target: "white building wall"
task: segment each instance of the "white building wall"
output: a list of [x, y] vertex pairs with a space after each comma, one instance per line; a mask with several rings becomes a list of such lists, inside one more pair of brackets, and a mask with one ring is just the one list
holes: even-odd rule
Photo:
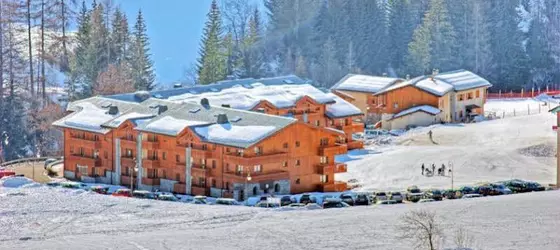
[[[454, 117], [453, 121], [461, 121], [466, 115], [466, 106], [471, 105], [476, 105], [482, 108], [484, 107], [484, 102], [485, 88], [478, 88], [476, 89], [472, 89], [463, 91], [455, 92], [451, 95], [453, 108], [452, 106], [453, 117]], [[459, 102], [458, 98], [460, 94], [463, 94], [463, 100]], [[476, 90], [478, 90], [480, 94], [478, 98], [476, 98]], [[472, 99], [468, 99], [468, 93], [472, 93]], [[462, 117], [459, 117], [460, 111], [462, 111]]]
[[390, 127], [386, 129], [406, 129], [409, 125], [422, 126], [428, 126], [437, 123], [441, 122], [440, 115], [441, 113], [437, 115], [433, 115], [423, 112], [415, 112], [415, 113], [394, 119], [387, 122], [388, 127]]

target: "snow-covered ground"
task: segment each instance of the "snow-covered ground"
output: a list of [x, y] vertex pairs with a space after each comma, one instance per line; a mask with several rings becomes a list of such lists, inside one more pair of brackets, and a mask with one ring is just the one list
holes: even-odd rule
[[357, 207], [342, 209], [282, 211], [238, 206], [212, 206], [114, 197], [78, 190], [44, 187], [0, 188], [0, 249], [271, 249], [413, 249], [409, 242], [397, 238], [399, 218], [408, 211], [422, 209], [434, 211], [440, 216], [446, 236], [446, 247], [453, 247], [454, 232], [461, 227], [466, 230], [475, 238], [474, 247], [478, 249], [557, 249], [560, 243], [557, 230], [560, 225], [560, 191], [555, 191], [463, 200], [454, 200], [431, 203]]
[[[429, 127], [414, 129], [395, 139], [390, 146], [371, 146], [362, 151], [352, 152], [348, 155], [336, 157], [338, 161], [345, 161], [348, 165], [348, 172], [336, 176], [342, 180], [357, 179], [365, 190], [401, 190], [411, 185], [417, 185], [422, 188], [451, 188], [451, 180], [449, 176], [424, 177], [421, 173], [421, 164], [430, 167], [434, 163], [438, 169], [444, 163], [448, 169], [450, 162], [454, 169], [454, 186], [469, 185], [485, 181], [497, 181], [515, 178], [537, 181], [546, 185], [554, 182], [556, 174], [555, 168], [556, 158], [556, 135], [551, 126], [556, 125], [555, 116], [546, 110], [539, 114], [521, 116], [469, 124], [434, 125]], [[505, 108], [539, 102], [531, 100], [489, 102], [489, 108]], [[430, 141], [427, 132], [432, 130], [435, 144]]]
[[543, 94], [534, 98], [512, 99], [490, 99], [485, 103], [484, 109], [486, 113], [491, 112], [496, 112], [500, 117], [503, 112], [507, 114], [512, 114], [515, 109], [516, 114], [521, 115], [527, 114], [528, 109], [532, 115], [538, 112], [540, 108], [541, 113], [545, 113], [549, 110], [557, 106], [560, 100], [548, 96]]

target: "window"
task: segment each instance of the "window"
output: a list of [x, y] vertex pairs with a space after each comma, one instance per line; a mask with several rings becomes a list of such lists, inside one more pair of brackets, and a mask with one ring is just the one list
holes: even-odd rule
[[300, 147], [300, 142], [298, 141], [296, 141], [295, 144], [296, 147]]
[[204, 159], [201, 159], [201, 164], [204, 168], [206, 164], [206, 159], [202, 158]]
[[93, 154], [94, 158], [94, 159], [98, 159], [99, 155], [99, 151], [97, 150], [95, 150]]
[[166, 152], [162, 152], [162, 159], [165, 160], [166, 160]]
[[243, 166], [241, 165], [237, 165], [236, 167], [236, 171], [238, 174], [242, 174], [243, 172]]
[[88, 175], [87, 168], [89, 167], [85, 166], [77, 165], [77, 169], [80, 174], [84, 176], [87, 176]]
[[287, 149], [289, 146], [288, 147], [289, 144], [288, 143], [284, 143], [283, 146], [283, 148]]
[[315, 123], [316, 126], [320, 126], [320, 121], [318, 120], [316, 120]]
[[299, 178], [295, 180], [295, 184], [300, 184], [300, 179]]
[[156, 179], [158, 175], [157, 174], [157, 170], [155, 169], [147, 169], [147, 178], [154, 179]]
[[216, 168], [216, 161], [214, 160], [212, 160], [212, 168]]
[[148, 141], [153, 142], [157, 142], [158, 140], [156, 139], [158, 139], [156, 135], [149, 134], [148, 137]]
[[94, 176], [101, 176], [102, 174], [101, 168], [94, 168], [96, 167], [93, 168], [94, 172]]
[[211, 187], [215, 188], [216, 186], [216, 181], [217, 180], [213, 179], [211, 181]]
[[254, 148], [255, 154], [256, 155], [261, 155], [263, 150], [262, 151], [262, 147], [259, 146]]
[[300, 166], [300, 161], [298, 158], [295, 162], [295, 166]]
[[99, 141], [99, 136], [98, 135], [94, 135], [94, 141]]
[[328, 138], [321, 138], [320, 141], [320, 146], [324, 146], [328, 145]]
[[321, 164], [325, 164], [328, 163], [328, 157], [327, 156], [324, 156], [320, 157], [320, 162]]
[[177, 154], [176, 157], [176, 162], [179, 163], [180, 161], [180, 155]]
[[166, 171], [167, 170], [163, 169], [161, 171], [161, 178], [166, 179], [167, 178]]
[[286, 161], [284, 161], [282, 165], [283, 167], [287, 167], [288, 166], [288, 162]]
[[327, 183], [328, 181], [328, 175], [321, 175], [320, 178], [321, 183]]
[[244, 150], [242, 149], [238, 149], [237, 151], [237, 155], [242, 156], [243, 156]]
[[72, 146], [70, 146], [70, 153], [73, 153], [74, 151], [74, 147]]
[[464, 98], [463, 94], [459, 94], [458, 97], [458, 101], [463, 101]]
[[225, 189], [228, 190], [229, 190], [229, 185], [230, 187], [229, 182], [226, 182]]
[[330, 126], [334, 126], [334, 120], [329, 120]]
[[148, 159], [153, 160], [157, 160], [158, 154], [157, 156], [157, 151], [149, 151], [151, 152], [150, 156], [152, 156]]
[[126, 140], [133, 141], [133, 135], [129, 132], [127, 132], [126, 136]]
[[229, 164], [230, 163], [226, 163], [226, 172], [229, 172], [230, 171]]
[[104, 151], [104, 158], [107, 159], [108, 159], [108, 152], [106, 151]]
[[461, 111], [463, 110], [459, 111], [459, 118], [462, 118], [463, 116], [463, 111]]
[[472, 92], [468, 92], [470, 93], [467, 93], [467, 98], [468, 100], [473, 99]]
[[398, 103], [396, 102], [395, 101], [393, 105], [395, 109], [398, 109], [399, 107]]
[[178, 182], [180, 182], [180, 174], [177, 173], [175, 177], [175, 180]]
[[84, 148], [82, 147], [80, 147], [79, 150], [79, 154], [80, 156], [84, 156], [85, 154]]
[[262, 166], [260, 165], [255, 165], [254, 168], [254, 172], [257, 173], [262, 172]]
[[208, 150], [208, 148], [207, 144], [203, 144], [202, 146], [202, 150]]
[[205, 179], [204, 177], [199, 177], [198, 179], [198, 183], [199, 187], [204, 187], [206, 186]]
[[226, 152], [230, 153], [228, 152], [230, 152], [230, 148], [226, 148]]
[[476, 98], [479, 98], [480, 96], [480, 90], [476, 90], [475, 95]]

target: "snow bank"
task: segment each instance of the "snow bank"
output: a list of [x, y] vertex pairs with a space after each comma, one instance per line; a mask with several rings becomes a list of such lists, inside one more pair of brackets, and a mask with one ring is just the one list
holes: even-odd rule
[[32, 180], [28, 178], [24, 177], [8, 176], [9, 177], [4, 177], [0, 179], [0, 187], [11, 188], [30, 187], [34, 187], [36, 183]]

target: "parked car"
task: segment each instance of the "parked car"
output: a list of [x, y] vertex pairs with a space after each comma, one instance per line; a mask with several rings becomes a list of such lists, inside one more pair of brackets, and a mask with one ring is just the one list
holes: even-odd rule
[[372, 139], [380, 136], [389, 135], [389, 133], [387, 130], [381, 129], [366, 129], [364, 132], [366, 140], [367, 139]]
[[495, 191], [500, 195], [507, 195], [512, 194], [512, 190], [511, 190], [504, 185], [505, 184], [499, 183], [493, 183], [491, 184], [490, 184]]
[[191, 203], [194, 204], [208, 204], [207, 200], [205, 199], [208, 197], [204, 196], [202, 196], [198, 195], [200, 196], [195, 196], [192, 201]]
[[387, 198], [389, 199], [387, 200], [393, 200], [398, 203], [402, 203], [403, 201], [403, 194], [402, 196], [401, 192], [390, 192]]
[[531, 191], [545, 191], [545, 187], [540, 184], [536, 182], [526, 182], [527, 189]]
[[458, 189], [458, 190], [461, 194], [461, 196], [465, 195], [466, 194], [471, 194], [476, 193], [474, 189], [472, 187], [468, 186], [463, 186]]
[[358, 194], [356, 197], [354, 204], [356, 206], [365, 205], [369, 205], [370, 203], [369, 199], [366, 194]]
[[156, 197], [154, 193], [149, 191], [141, 190], [135, 190], [132, 192], [132, 196], [135, 198], [144, 199], [156, 199]]
[[447, 199], [456, 199], [461, 198], [462, 195], [461, 192], [455, 189], [449, 189], [442, 192], [442, 196]]
[[515, 180], [510, 180], [502, 182], [502, 183], [514, 193], [520, 193], [529, 192], [531, 191], [528, 187], [527, 183], [525, 181], [521, 180], [513, 179]]
[[489, 196], [498, 195], [499, 193], [488, 183], [481, 183], [483, 184], [478, 184], [478, 185], [474, 187], [475, 193], [477, 193], [483, 196]]
[[434, 189], [430, 189], [424, 193], [424, 198], [427, 199], [432, 199], [437, 201], [441, 201], [443, 198], [442, 192], [440, 190]]
[[113, 193], [112, 196], [123, 197], [132, 197], [132, 193], [130, 189], [119, 189]]
[[374, 195], [374, 200], [377, 204], [378, 201], [386, 200], [388, 199], [387, 196], [386, 192], [376, 192]]
[[300, 198], [299, 203], [307, 204], [310, 203], [316, 203], [316, 201], [315, 197], [314, 197], [309, 194], [303, 194]]
[[63, 182], [61, 185], [61, 187], [65, 188], [76, 189], [82, 189], [87, 187], [88, 186], [82, 183], [74, 182]]
[[305, 208], [308, 210], [313, 210], [322, 209], [324, 208], [320, 205], [315, 203], [309, 203], [305, 205]]
[[217, 198], [214, 204], [217, 205], [240, 205], [240, 203], [233, 199], [229, 198]]
[[53, 187], [57, 187], [61, 186], [61, 182], [55, 181], [51, 181], [45, 184], [48, 186]]
[[266, 208], [275, 208], [280, 207], [280, 204], [278, 203], [265, 201], [262, 201], [258, 202], [255, 206], [255, 207]]
[[292, 201], [291, 196], [284, 196], [282, 197], [281, 197], [280, 201], [280, 205], [282, 206], [286, 206], [292, 204]]
[[349, 207], [349, 205], [341, 200], [339, 199], [335, 199], [329, 198], [325, 200], [322, 205], [323, 209], [336, 208], [342, 208]]
[[375, 203], [378, 205], [389, 205], [396, 204], [398, 203], [394, 200], [379, 200]]
[[406, 199], [407, 200], [413, 202], [418, 202], [421, 198], [422, 200], [423, 195], [422, 191], [416, 186], [411, 186], [407, 188]]
[[47, 169], [48, 165], [58, 160], [53, 158], [49, 158], [45, 160], [44, 165], [44, 169]]
[[159, 200], [166, 201], [172, 201], [174, 202], [180, 200], [177, 197], [171, 194], [161, 194], [157, 196], [158, 201]]
[[300, 203], [292, 203], [287, 206], [291, 207], [304, 207], [307, 205]]
[[94, 186], [90, 188], [91, 191], [99, 194], [108, 194], [109, 188], [110, 187], [100, 186]]
[[471, 194], [466, 194], [462, 196], [462, 199], [465, 199], [476, 198], [483, 197], [479, 194], [475, 193]]
[[339, 198], [344, 202], [351, 206], [354, 206], [354, 200], [351, 194], [347, 193], [342, 193], [344, 194], [341, 194]]
[[421, 199], [417, 202], [419, 203], [423, 203], [434, 202], [436, 201], [433, 199]]

